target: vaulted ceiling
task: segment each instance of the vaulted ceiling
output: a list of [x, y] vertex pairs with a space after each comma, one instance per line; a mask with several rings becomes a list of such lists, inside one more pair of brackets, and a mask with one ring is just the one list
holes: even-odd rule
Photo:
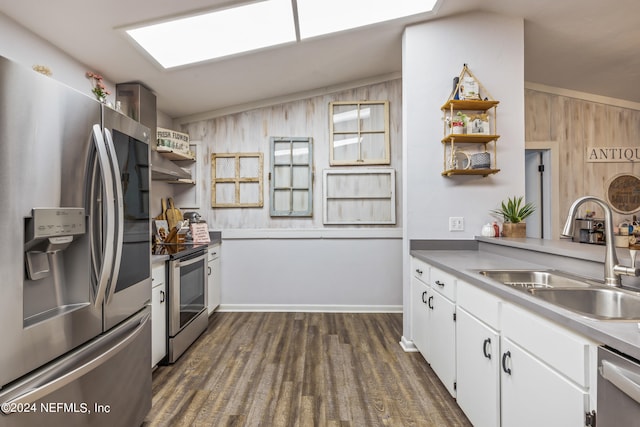
[[632, 101], [640, 102], [640, 10], [636, 0], [536, 0], [442, 0], [436, 13], [399, 20], [292, 44], [173, 70], [163, 70], [152, 62], [124, 36], [121, 27], [202, 10], [242, 3], [247, 0], [112, 0], [100, 3], [83, 0], [0, 0], [0, 11], [114, 82], [142, 81], [156, 93], [160, 110], [176, 118], [343, 84], [350, 82], [401, 72], [401, 33], [407, 24], [478, 10], [525, 18], [525, 81]]

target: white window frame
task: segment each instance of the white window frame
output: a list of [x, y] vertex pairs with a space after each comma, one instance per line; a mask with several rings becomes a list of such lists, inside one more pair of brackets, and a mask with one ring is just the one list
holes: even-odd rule
[[[323, 174], [323, 224], [396, 224], [395, 175], [395, 170], [391, 168], [364, 168], [362, 169], [324, 169]], [[374, 185], [362, 186], [367, 183], [361, 178], [381, 176], [380, 181], [386, 181], [387, 185], [383, 187]], [[375, 178], [368, 183], [375, 184]]]

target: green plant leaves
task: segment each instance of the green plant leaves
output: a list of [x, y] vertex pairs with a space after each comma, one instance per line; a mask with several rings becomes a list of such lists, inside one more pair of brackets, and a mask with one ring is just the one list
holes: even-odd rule
[[535, 205], [530, 202], [523, 205], [523, 196], [518, 197], [514, 196], [506, 200], [501, 202], [501, 208], [492, 210], [491, 212], [502, 217], [504, 222], [517, 223], [521, 222], [529, 216], [535, 211]]

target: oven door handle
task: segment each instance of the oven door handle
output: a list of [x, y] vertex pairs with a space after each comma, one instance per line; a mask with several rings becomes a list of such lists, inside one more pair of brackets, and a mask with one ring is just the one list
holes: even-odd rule
[[601, 363], [602, 364], [599, 370], [602, 377], [610, 382], [620, 390], [638, 403], [640, 403], [640, 374], [628, 370], [614, 364], [606, 360], [602, 360]]
[[201, 255], [194, 258], [183, 260], [177, 260], [174, 264], [176, 268], [185, 267], [196, 263], [206, 259], [206, 253], [203, 255]]

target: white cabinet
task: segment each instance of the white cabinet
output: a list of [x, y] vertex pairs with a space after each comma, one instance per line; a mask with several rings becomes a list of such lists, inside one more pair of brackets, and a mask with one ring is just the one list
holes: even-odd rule
[[505, 304], [502, 311], [501, 364], [501, 414], [503, 426], [584, 426], [586, 414], [595, 408], [595, 384], [592, 375], [596, 372], [597, 356], [597, 344], [562, 327], [525, 310], [510, 304]]
[[411, 281], [412, 290], [411, 301], [412, 307], [411, 314], [413, 333], [413, 342], [416, 347], [426, 359], [428, 343], [427, 334], [427, 330], [429, 319], [429, 310], [428, 306], [430, 295], [430, 291], [428, 285], [412, 276]]
[[456, 334], [455, 322], [456, 310], [455, 303], [449, 300], [437, 291], [432, 292], [433, 299], [430, 308], [430, 312], [428, 332], [428, 339], [430, 340], [429, 351], [429, 361], [433, 370], [438, 376], [452, 396], [456, 397], [456, 350], [455, 346]]
[[500, 425], [500, 349], [499, 321], [500, 300], [492, 295], [462, 281], [457, 281], [457, 292], [456, 353], [457, 387], [457, 402], [474, 426], [479, 427], [491, 426], [495, 427]]
[[501, 415], [503, 426], [533, 427], [542, 426], [555, 427], [576, 426], [585, 426], [586, 404], [589, 400], [587, 391], [579, 387], [508, 339], [503, 336], [502, 341], [502, 365], [501, 388], [502, 392]]
[[427, 330], [429, 319], [429, 300], [431, 292], [428, 282], [429, 266], [416, 259], [412, 259], [411, 294], [411, 320], [413, 335], [413, 343], [423, 356], [427, 360], [428, 348]]
[[411, 263], [412, 273], [411, 282], [412, 294], [411, 298], [412, 310], [411, 316], [413, 340], [415, 345], [451, 394], [455, 397], [455, 279], [451, 275], [432, 267], [416, 258], [412, 258]]
[[208, 309], [208, 315], [211, 315], [216, 308], [221, 304], [221, 257], [220, 259], [221, 252], [221, 244], [216, 244], [211, 246], [208, 250], [208, 297], [207, 305]]
[[500, 374], [499, 367], [500, 353], [499, 349], [500, 337], [498, 333], [463, 309], [459, 309], [457, 313], [457, 329], [456, 333], [457, 345], [457, 402], [474, 426], [479, 427], [491, 426], [495, 427], [500, 425]]
[[504, 301], [491, 293], [457, 278], [412, 256], [411, 263], [411, 314], [412, 336], [414, 343], [474, 426], [481, 427], [564, 426], [584, 426], [586, 414], [596, 409], [597, 343], [525, 309]]
[[155, 265], [152, 270], [152, 303], [151, 307], [152, 313], [151, 323], [152, 327], [152, 332], [151, 353], [152, 367], [157, 365], [166, 355], [167, 349], [167, 323], [166, 282], [165, 264]]

